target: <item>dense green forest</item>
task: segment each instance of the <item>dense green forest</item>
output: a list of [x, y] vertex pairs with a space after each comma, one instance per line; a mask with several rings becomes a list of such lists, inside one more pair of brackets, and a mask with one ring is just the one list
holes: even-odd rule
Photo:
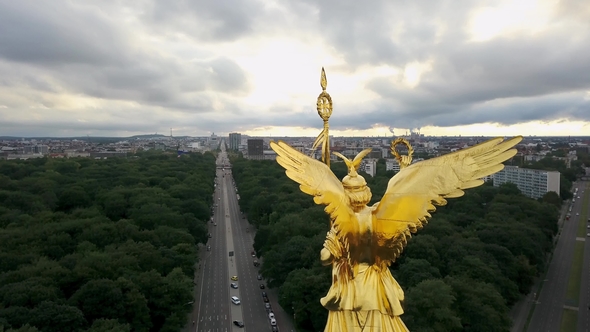
[[182, 155], [145, 152], [127, 159], [37, 159], [26, 161], [0, 161], [0, 331], [46, 331], [50, 332], [79, 331], [97, 332], [106, 331], [179, 331], [186, 321], [186, 313], [191, 310], [194, 268], [197, 257], [197, 244], [206, 242], [206, 222], [210, 216], [215, 173], [215, 157], [212, 153]]
[[[468, 191], [464, 197], [450, 200], [447, 206], [439, 207], [428, 225], [411, 240], [402, 257], [390, 268], [406, 294], [403, 319], [411, 331], [508, 331], [511, 323], [508, 315], [509, 309], [522, 295], [530, 291], [534, 279], [545, 267], [547, 254], [552, 250], [552, 239], [557, 231], [558, 207], [552, 203], [525, 198], [514, 185], [508, 184], [498, 188], [488, 184]], [[319, 299], [325, 295], [330, 285], [330, 268], [320, 265], [319, 254], [330, 222], [322, 207], [314, 205], [312, 198], [300, 192], [297, 184], [287, 178], [282, 168], [274, 161], [252, 161], [237, 157], [232, 157], [233, 174], [241, 195], [240, 208], [248, 214], [248, 219], [258, 228], [254, 245], [258, 255], [264, 257], [261, 272], [270, 286], [279, 288], [279, 300], [282, 307], [292, 314], [300, 331], [323, 331], [328, 312], [320, 305]], [[393, 173], [385, 171], [385, 165], [382, 159], [377, 166], [377, 176], [373, 178], [363, 173], [373, 193], [373, 202], [379, 201]], [[333, 163], [332, 168], [339, 179], [347, 174], [343, 163]]]

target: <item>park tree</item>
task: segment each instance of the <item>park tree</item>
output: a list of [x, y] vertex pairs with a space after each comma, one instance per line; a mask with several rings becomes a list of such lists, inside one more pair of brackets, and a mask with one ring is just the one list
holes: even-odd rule
[[188, 307], [183, 304], [192, 300], [192, 278], [198, 257], [196, 243], [206, 241], [206, 221], [210, 216], [215, 174], [215, 156], [211, 154], [191, 154], [181, 158], [161, 152], [153, 152], [136, 158], [99, 160], [88, 159], [17, 161], [0, 161], [0, 326], [13, 331], [178, 331], [184, 324]]
[[453, 306], [455, 299], [452, 287], [448, 285], [441, 279], [428, 279], [420, 282], [414, 286], [409, 288], [405, 296], [404, 308], [405, 312], [403, 319], [408, 328], [412, 331], [437, 332], [443, 332], [462, 331], [461, 319], [454, 310]]

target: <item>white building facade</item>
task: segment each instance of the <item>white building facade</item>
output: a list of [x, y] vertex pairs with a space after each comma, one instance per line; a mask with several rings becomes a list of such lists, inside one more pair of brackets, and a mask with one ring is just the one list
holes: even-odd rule
[[550, 191], [555, 191], [559, 196], [560, 188], [560, 173], [557, 171], [550, 171], [522, 168], [515, 166], [506, 166], [503, 170], [494, 174], [493, 177], [493, 183], [496, 187], [508, 182], [514, 183], [524, 195], [536, 199], [541, 197]]

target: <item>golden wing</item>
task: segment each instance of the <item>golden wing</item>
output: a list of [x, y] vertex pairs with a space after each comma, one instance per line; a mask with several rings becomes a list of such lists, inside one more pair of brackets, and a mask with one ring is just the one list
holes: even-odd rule
[[401, 170], [390, 180], [385, 194], [373, 213], [373, 221], [377, 244], [380, 249], [378, 255], [383, 260], [394, 261], [401, 253], [412, 233], [423, 227], [427, 220], [436, 209], [435, 205], [444, 206], [447, 198], [459, 197], [465, 194], [463, 190], [479, 186], [485, 182], [481, 178], [496, 173], [504, 168], [503, 162], [515, 155], [518, 150], [510, 149], [522, 140], [521, 135], [505, 141], [501, 138], [495, 138], [472, 147], [435, 158], [413, 164]]
[[270, 146], [277, 154], [276, 160], [281, 166], [285, 168], [287, 176], [296, 182], [300, 184], [300, 190], [305, 193], [314, 196], [314, 203], [327, 205], [325, 210], [330, 216], [333, 225], [337, 230], [341, 230], [347, 226], [354, 227], [355, 223], [351, 223], [354, 217], [354, 213], [350, 207], [341, 182], [332, 172], [328, 166], [321, 162], [305, 155], [294, 149], [281, 140], [276, 143], [271, 141]]

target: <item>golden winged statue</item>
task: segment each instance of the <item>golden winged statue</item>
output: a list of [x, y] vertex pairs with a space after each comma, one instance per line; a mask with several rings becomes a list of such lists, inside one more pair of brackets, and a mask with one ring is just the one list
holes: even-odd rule
[[424, 226], [435, 210], [435, 205], [441, 206], [446, 204], [446, 199], [463, 196], [464, 190], [484, 184], [482, 178], [500, 171], [504, 167], [502, 163], [516, 154], [516, 149], [511, 149], [523, 139], [519, 136], [507, 140], [495, 138], [469, 148], [431, 159], [411, 164], [411, 157], [406, 156], [400, 157], [392, 143], [392, 150], [403, 167], [390, 181], [381, 201], [371, 206], [366, 205], [371, 201], [371, 192], [364, 178], [357, 173], [362, 160], [371, 150], [363, 150], [352, 161], [335, 152], [348, 166], [348, 174], [340, 182], [327, 165], [303, 154], [281, 141], [269, 143], [277, 155], [277, 161], [286, 171], [288, 177], [300, 184], [301, 191], [313, 196], [315, 204], [324, 204], [331, 220], [331, 225], [319, 257], [323, 264], [332, 266], [332, 284], [326, 296], [321, 299], [321, 303], [329, 312], [325, 332], [370, 331], [409, 331], [399, 316], [403, 314], [401, 303], [404, 299], [403, 291], [387, 267], [399, 257], [411, 235]]

